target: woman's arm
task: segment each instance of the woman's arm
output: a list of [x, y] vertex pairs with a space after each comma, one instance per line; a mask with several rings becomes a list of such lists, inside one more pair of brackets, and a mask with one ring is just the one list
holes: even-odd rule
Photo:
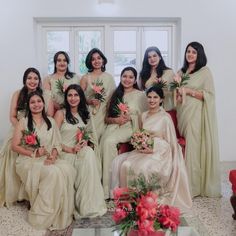
[[82, 77], [80, 81], [80, 85], [84, 92], [87, 88], [87, 76], [85, 75], [83, 76]]
[[18, 122], [17, 117], [17, 103], [19, 95], [19, 91], [16, 91], [13, 95], [11, 100], [10, 111], [10, 121], [14, 127]]
[[22, 119], [16, 124], [16, 126], [14, 132], [13, 138], [12, 141], [12, 150], [15, 152], [19, 153], [19, 154], [31, 157], [33, 157], [34, 153], [34, 151], [33, 150], [29, 150], [21, 146], [22, 132], [24, 129]]
[[186, 87], [181, 87], [178, 91], [178, 93], [182, 96], [184, 91], [183, 90], [184, 88], [186, 95], [187, 95], [202, 101], [204, 100], [204, 97], [202, 92], [198, 90], [193, 89]]

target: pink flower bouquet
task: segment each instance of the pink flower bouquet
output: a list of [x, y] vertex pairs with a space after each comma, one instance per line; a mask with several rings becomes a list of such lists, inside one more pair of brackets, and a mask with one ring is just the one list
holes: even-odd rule
[[36, 149], [40, 147], [40, 141], [34, 129], [32, 132], [28, 130], [23, 130], [22, 133], [21, 145], [25, 147]]
[[139, 131], [134, 132], [131, 138], [131, 143], [134, 148], [134, 149], [138, 150], [142, 150], [146, 148], [151, 148], [152, 150], [154, 143], [154, 141], [150, 133], [146, 130], [143, 129]]
[[122, 114], [128, 114], [129, 112], [129, 108], [127, 104], [125, 102], [121, 101], [118, 99], [118, 101], [117, 105], [113, 108], [117, 116], [121, 115]]
[[156, 190], [161, 187], [157, 183], [155, 175], [151, 177], [151, 181], [147, 182], [143, 175], [139, 175], [137, 179], [133, 180], [130, 184], [130, 188], [117, 188], [113, 191], [115, 207], [115, 211], [112, 218], [116, 225], [114, 229], [119, 231], [120, 235], [127, 235], [130, 231], [135, 230], [138, 232], [138, 236], [150, 235], [154, 235], [153, 232], [161, 231], [163, 232], [168, 229], [174, 232], [176, 231], [180, 222], [180, 213], [179, 209], [171, 206], [159, 204], [158, 201], [158, 196]]
[[62, 79], [58, 79], [55, 83], [56, 83], [57, 93], [61, 95], [64, 95], [65, 92], [68, 86], [69, 85], [66, 85]]
[[77, 143], [81, 143], [83, 140], [88, 141], [89, 141], [90, 137], [90, 132], [85, 129], [87, 128], [83, 127], [78, 127], [78, 129], [76, 135], [76, 141]]
[[106, 101], [105, 100], [105, 96], [106, 96], [105, 90], [103, 86], [103, 82], [98, 80], [96, 80], [92, 85], [92, 89], [94, 93], [94, 98], [102, 102]]

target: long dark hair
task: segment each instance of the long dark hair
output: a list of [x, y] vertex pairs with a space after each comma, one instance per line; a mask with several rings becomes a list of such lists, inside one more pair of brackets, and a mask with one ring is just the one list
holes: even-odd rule
[[[124, 88], [121, 81], [116, 89], [113, 93], [110, 100], [108, 110], [108, 117], [117, 117], [117, 113], [114, 109], [118, 103], [118, 101], [123, 101], [124, 92]], [[135, 89], [139, 90], [137, 83], [137, 72], [135, 68], [131, 67], [125, 67], [121, 72], [120, 78], [122, 78], [123, 74], [127, 71], [132, 71], [132, 74], [133, 72], [135, 78], [135, 82], [133, 86]]]
[[160, 58], [159, 64], [158, 65], [156, 69], [157, 77], [160, 78], [163, 74], [164, 70], [170, 69], [166, 65], [160, 51], [157, 47], [153, 46], [149, 47], [148, 47], [145, 52], [142, 65], [142, 70], [141, 68], [140, 74], [141, 86], [142, 90], [145, 90], [145, 85], [146, 81], [150, 78], [151, 74], [151, 66], [148, 61], [148, 56], [149, 52], [154, 51], [157, 53]]
[[39, 83], [36, 89], [38, 91], [42, 93], [41, 84], [41, 77], [39, 71], [36, 69], [31, 67], [31, 68], [26, 69], [23, 76], [23, 86], [20, 91], [19, 94], [17, 101], [17, 111], [21, 111], [26, 109], [27, 100], [28, 96], [28, 89], [26, 85], [26, 82], [29, 74], [32, 72], [36, 74], [39, 80]]
[[45, 103], [42, 93], [38, 91], [33, 91], [35, 92], [31, 92], [28, 96], [26, 111], [26, 115], [28, 118], [28, 125], [27, 123], [28, 130], [32, 132], [34, 129], [33, 123], [32, 112], [31, 112], [29, 104], [30, 104], [30, 99], [34, 96], [39, 96], [42, 100], [44, 104], [44, 107], [42, 111], [42, 116], [47, 125], [47, 130], [51, 130], [49, 129], [53, 126], [52, 125], [49, 119], [46, 114], [45, 109]]
[[183, 73], [187, 73], [186, 72], [189, 66], [189, 64], [186, 59], [186, 53], [188, 49], [189, 45], [197, 51], [197, 58], [194, 70], [189, 73], [193, 73], [197, 71], [203, 67], [206, 66], [207, 62], [207, 58], [205, 53], [203, 45], [198, 42], [192, 42], [188, 44], [185, 50], [183, 67], [181, 69]]
[[[162, 99], [164, 99], [164, 94], [163, 89], [159, 87], [154, 85], [154, 86], [149, 87], [145, 92], [147, 97], [149, 93], [154, 92], [157, 94], [158, 94], [158, 96]], [[160, 106], [162, 106], [163, 102], [162, 103], [161, 101]]]
[[56, 65], [57, 61], [57, 60], [60, 54], [61, 56], [61, 54], [64, 55], [67, 63], [67, 68], [64, 76], [65, 76], [66, 79], [70, 79], [76, 74], [74, 73], [69, 70], [69, 66], [70, 60], [69, 55], [64, 51], [58, 51], [54, 56], [54, 75], [57, 71]]
[[87, 69], [88, 67], [88, 72], [92, 72], [94, 69], [92, 65], [92, 58], [93, 54], [97, 53], [101, 56], [103, 60], [103, 64], [101, 70], [102, 72], [106, 71], [106, 67], [105, 66], [107, 63], [107, 59], [103, 53], [102, 52], [102, 51], [97, 48], [94, 48], [90, 50], [86, 58], [85, 62]]
[[65, 114], [67, 122], [74, 125], [75, 124], [79, 123], [79, 121], [76, 117], [75, 118], [71, 112], [71, 108], [67, 100], [67, 97], [69, 90], [74, 89], [78, 94], [80, 98], [80, 102], [77, 108], [78, 113], [86, 125], [89, 118], [89, 112], [86, 104], [86, 100], [85, 95], [82, 89], [79, 85], [75, 84], [71, 84], [66, 90], [64, 95], [65, 105], [66, 114]]

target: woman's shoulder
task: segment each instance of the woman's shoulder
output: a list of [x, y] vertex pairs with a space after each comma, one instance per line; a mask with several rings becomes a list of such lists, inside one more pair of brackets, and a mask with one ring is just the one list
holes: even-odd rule
[[14, 93], [13, 91], [12, 97], [17, 98], [18, 98], [19, 95], [21, 90], [20, 89], [16, 90]]

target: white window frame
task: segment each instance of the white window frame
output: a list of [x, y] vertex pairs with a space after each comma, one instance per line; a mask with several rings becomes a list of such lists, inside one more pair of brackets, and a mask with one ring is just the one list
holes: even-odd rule
[[[170, 36], [168, 40], [169, 53], [167, 65], [175, 70], [179, 67], [179, 63], [178, 59], [180, 54], [180, 37], [181, 33], [180, 22], [180, 18], [161, 18], [157, 17], [147, 18], [111, 18], [107, 17], [96, 18], [90, 17], [92, 18], [75, 18], [71, 19], [65, 18], [35, 18], [36, 34], [36, 45], [38, 64], [43, 75], [47, 74], [46, 44], [47, 46], [46, 37], [47, 30], [68, 30], [70, 33], [70, 48], [71, 70], [77, 73], [79, 73], [75, 66], [75, 63], [78, 59], [78, 55], [75, 55], [76, 50], [75, 45], [75, 36], [76, 30], [104, 29], [102, 44], [102, 50], [108, 59], [107, 70], [109, 73], [113, 74], [113, 52], [114, 54], [113, 45], [113, 34], [112, 36], [113, 29], [118, 29], [125, 30], [128, 28], [138, 28], [137, 33], [138, 34], [137, 41], [137, 56], [136, 60], [137, 68], [138, 73], [141, 69], [143, 56], [146, 48], [143, 47], [143, 42], [142, 33], [144, 26], [150, 29], [154, 29], [156, 28], [168, 30]], [[159, 46], [157, 45], [149, 45], [152, 46]]]

